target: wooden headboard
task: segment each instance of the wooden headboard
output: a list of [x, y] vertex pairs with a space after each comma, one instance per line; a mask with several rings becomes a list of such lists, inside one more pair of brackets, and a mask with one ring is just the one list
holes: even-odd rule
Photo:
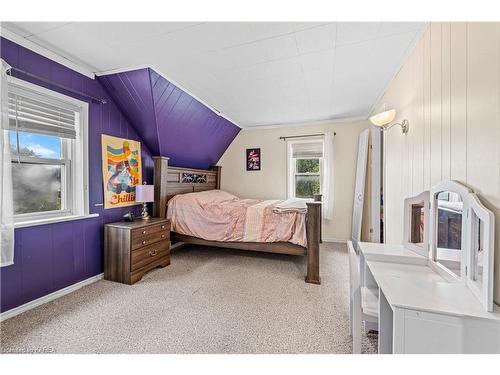
[[154, 175], [155, 199], [153, 213], [153, 217], [165, 217], [168, 201], [175, 195], [180, 194], [210, 190], [216, 189], [220, 189], [221, 171], [221, 167], [217, 166], [209, 170], [168, 166], [168, 157], [153, 157], [154, 161]]

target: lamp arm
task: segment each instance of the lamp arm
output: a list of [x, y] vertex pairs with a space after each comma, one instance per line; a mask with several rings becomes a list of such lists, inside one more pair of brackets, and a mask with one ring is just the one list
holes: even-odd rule
[[383, 130], [386, 131], [397, 125], [401, 126], [402, 132], [404, 134], [406, 134], [408, 132], [409, 128], [409, 123], [406, 119], [399, 123], [394, 123], [386, 127], [384, 125]]
[[401, 123], [392, 123], [392, 124], [388, 126], [384, 126], [383, 129], [386, 131], [397, 125], [401, 125]]

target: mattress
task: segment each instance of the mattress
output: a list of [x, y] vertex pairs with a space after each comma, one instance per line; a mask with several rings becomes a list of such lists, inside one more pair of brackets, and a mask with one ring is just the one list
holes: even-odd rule
[[269, 200], [241, 199], [229, 193], [219, 190], [210, 190], [201, 192], [175, 195], [169, 202], [167, 216], [171, 221], [172, 231], [185, 235], [196, 237], [210, 241], [239, 242], [289, 242], [300, 246], [307, 247], [306, 232], [306, 213], [302, 210], [279, 210], [284, 201], [280, 200]]

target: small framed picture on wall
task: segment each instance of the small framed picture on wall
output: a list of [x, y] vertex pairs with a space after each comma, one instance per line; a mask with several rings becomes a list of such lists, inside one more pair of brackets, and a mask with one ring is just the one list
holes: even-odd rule
[[261, 149], [259, 148], [249, 148], [251, 149], [246, 149], [246, 170], [249, 171], [260, 171], [261, 169]]

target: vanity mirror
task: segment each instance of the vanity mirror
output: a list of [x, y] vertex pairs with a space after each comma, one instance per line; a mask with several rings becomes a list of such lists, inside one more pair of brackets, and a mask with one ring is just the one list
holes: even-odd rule
[[435, 260], [447, 268], [460, 277], [461, 273], [462, 257], [463, 253], [462, 248], [462, 234], [466, 232], [461, 227], [466, 223], [463, 219], [463, 200], [460, 194], [450, 191], [440, 191], [435, 198], [437, 205], [437, 247]]
[[465, 277], [467, 256], [466, 258], [466, 221], [464, 217], [464, 202], [471, 190], [463, 185], [453, 181], [445, 181], [432, 187], [430, 194], [431, 206], [431, 221], [430, 225], [432, 233], [430, 238], [431, 252], [431, 258], [436, 264], [445, 277], [451, 281]]
[[429, 220], [429, 191], [425, 191], [417, 196], [406, 198], [404, 202], [404, 246], [409, 249], [423, 256], [428, 257], [429, 255], [429, 249], [428, 234], [429, 230], [428, 226]]
[[430, 233], [429, 239], [431, 252], [431, 266], [450, 282], [465, 282], [487, 311], [493, 311], [493, 284], [494, 240], [495, 218], [492, 212], [483, 205], [477, 195], [473, 193], [471, 189], [455, 181], [445, 181], [434, 186], [430, 191], [430, 221], [429, 225]]
[[467, 272], [467, 283], [469, 287], [488, 311], [493, 311], [494, 257], [494, 216], [492, 212], [483, 206], [476, 194], [470, 194], [468, 202], [467, 223], [467, 231], [470, 235], [468, 241], [469, 252]]

